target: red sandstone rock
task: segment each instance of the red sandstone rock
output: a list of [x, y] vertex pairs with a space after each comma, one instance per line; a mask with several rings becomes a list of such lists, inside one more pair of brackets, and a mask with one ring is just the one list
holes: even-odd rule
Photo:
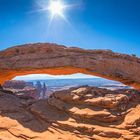
[[139, 74], [140, 66], [140, 59], [135, 57], [123, 54], [114, 53], [114, 52], [107, 50], [86, 50], [78, 48], [73, 47], [69, 48], [55, 44], [43, 43], [39, 43], [35, 44], [29, 44], [13, 47], [0, 52], [0, 83], [2, 83], [7, 80], [10, 80], [16, 76], [28, 74], [44, 73], [53, 74], [70, 74], [74, 73], [79, 72], [87, 74], [95, 75], [103, 77], [120, 81], [128, 85], [131, 85], [138, 88], [140, 87], [140, 72]]
[[21, 96], [22, 95], [23, 97], [23, 94], [26, 98], [27, 96], [37, 99], [38, 98], [37, 95], [37, 89], [35, 87], [24, 81], [16, 80], [12, 80], [4, 82], [3, 86], [2, 84], [3, 89], [13, 93], [13, 94]]
[[[87, 140], [123, 140], [127, 139], [128, 140], [140, 140], [140, 107], [139, 109], [140, 94], [135, 90], [123, 90], [113, 91], [91, 87], [80, 87], [78, 88], [72, 88], [68, 90], [60, 91], [53, 93], [49, 99], [35, 101], [35, 100], [29, 98], [27, 99], [10, 94], [3, 93], [1, 90], [0, 95], [0, 139], [5, 140], [9, 139], [16, 140], [24, 139], [27, 140], [33, 139], [38, 140], [43, 140], [47, 138], [49, 140]], [[93, 105], [93, 100], [90, 99], [94, 99], [97, 103]], [[126, 108], [121, 109], [124, 105]], [[101, 103], [100, 97], [103, 101]]]
[[2, 84], [3, 88], [9, 88], [20, 89], [24, 89], [22, 88], [26, 87], [27, 83], [24, 81], [17, 80], [19, 81], [15, 80], [10, 80], [12, 81], [5, 81], [3, 85]]
[[[140, 140], [140, 108], [139, 104], [140, 100], [140, 95], [138, 91], [134, 90], [124, 90], [112, 91], [103, 89], [88, 87], [80, 87], [78, 88], [72, 88], [68, 90], [56, 92], [51, 95], [49, 99], [36, 101], [30, 98], [18, 97], [0, 89], [0, 139], [5, 140], [30, 140], [28, 139], [43, 140], [47, 139], [50, 140], [113, 140]], [[137, 88], [140, 88], [140, 59], [132, 56], [122, 54], [114, 53], [108, 50], [85, 50], [73, 47], [69, 48], [55, 44], [40, 43], [36, 44], [29, 44], [11, 48], [5, 50], [0, 52], [0, 84], [7, 80], [11, 80], [13, 77], [21, 75], [38, 73], [59, 74], [70, 74], [78, 72], [87, 74], [91, 74], [103, 77], [120, 81], [128, 85], [131, 85]]]

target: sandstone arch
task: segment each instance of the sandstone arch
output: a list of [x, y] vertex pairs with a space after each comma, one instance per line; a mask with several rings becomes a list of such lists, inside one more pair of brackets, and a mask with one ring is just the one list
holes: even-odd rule
[[140, 88], [140, 72], [139, 74], [140, 68], [140, 59], [132, 56], [116, 53], [113, 52], [109, 50], [86, 50], [78, 48], [72, 47], [69, 48], [55, 44], [43, 43], [38, 43], [36, 44], [28, 44], [20, 46], [13, 47], [0, 52], [0, 83], [2, 83], [7, 80], [14, 78], [16, 76], [28, 74], [46, 73], [49, 74], [70, 74], [79, 72], [82, 73], [94, 75], [114, 80], [119, 81], [127, 85], [130, 85], [136, 88]]

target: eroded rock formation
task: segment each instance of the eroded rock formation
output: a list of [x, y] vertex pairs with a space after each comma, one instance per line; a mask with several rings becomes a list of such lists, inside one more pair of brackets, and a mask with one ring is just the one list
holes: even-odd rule
[[93, 140], [140, 140], [140, 107], [139, 103], [140, 99], [140, 95], [138, 91], [134, 90], [123, 90], [113, 91], [91, 87], [80, 87], [78, 88], [72, 88], [68, 90], [60, 91], [53, 93], [49, 99], [41, 100], [36, 101], [30, 98], [26, 98], [16, 96], [11, 94], [7, 94], [2, 91], [0, 93], [0, 140], [28, 140], [32, 139], [37, 140]]
[[24, 88], [28, 85], [27, 82], [19, 80], [13, 80], [9, 81], [5, 81], [3, 85], [2, 84], [3, 88], [8, 88], [19, 89], [23, 89]]
[[4, 82], [3, 86], [2, 84], [3, 90], [9, 91], [10, 93], [10, 90], [13, 94], [17, 95], [28, 96], [34, 98], [34, 99], [38, 99], [37, 88], [36, 88], [30, 83], [24, 81], [16, 80], [10, 80], [12, 81], [8, 81]]
[[113, 51], [105, 50], [85, 50], [78, 48], [71, 47], [69, 48], [62, 46], [54, 44], [40, 43], [36, 44], [29, 44], [11, 48], [5, 50], [0, 52], [0, 83], [2, 83], [7, 80], [10, 80], [16, 76], [20, 75], [31, 74], [43, 73], [54, 74], [66, 74], [79, 73], [77, 72], [88, 74], [95, 75], [123, 82], [125, 84], [133, 86], [139, 89], [140, 85], [140, 72], [139, 74], [140, 66], [140, 59], [136, 58], [137, 57], [121, 54], [111, 52]]
[[[140, 94], [138, 90], [122, 90], [110, 91], [110, 90], [88, 87], [72, 88], [68, 90], [56, 92], [52, 94], [49, 99], [41, 100], [37, 101], [29, 97], [20, 96], [13, 95], [12, 92], [5, 91], [1, 86], [0, 91], [0, 140], [20, 140], [18, 139], [28, 140], [32, 139], [39, 140], [92, 140], [133, 140], [140, 140]], [[110, 79], [116, 80], [135, 87], [136, 88], [140, 88], [140, 59], [136, 58], [137, 57], [122, 54], [114, 53], [108, 50], [85, 50], [78, 48], [67, 48], [67, 47], [54, 44], [33, 44], [23, 45], [19, 47], [14, 47], [0, 52], [0, 81], [1, 85], [5, 81], [13, 78], [16, 76], [28, 74], [46, 73], [51, 74], [63, 74], [82, 73], [100, 76]]]

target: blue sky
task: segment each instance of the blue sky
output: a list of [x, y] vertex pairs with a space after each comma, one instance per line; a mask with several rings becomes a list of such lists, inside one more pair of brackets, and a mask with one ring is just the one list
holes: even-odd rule
[[65, 11], [65, 15], [67, 22], [61, 19], [55, 19], [49, 26], [49, 14], [47, 11], [41, 12], [37, 12], [40, 8], [39, 4], [43, 2], [47, 2], [49, 0], [0, 0], [0, 48], [1, 50], [15, 45], [28, 43], [43, 42], [53, 42], [69, 46], [76, 46], [87, 49], [110, 49], [114, 51], [122, 53], [135, 54], [140, 57], [140, 0], [62, 0], [67, 4], [71, 5], [75, 5]]

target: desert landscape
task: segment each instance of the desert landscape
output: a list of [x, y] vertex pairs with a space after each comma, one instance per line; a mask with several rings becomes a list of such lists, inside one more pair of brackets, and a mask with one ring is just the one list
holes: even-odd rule
[[[134, 89], [121, 89], [113, 91], [101, 88], [95, 87], [84, 86], [71, 88], [67, 90], [57, 91], [51, 94], [49, 98], [37, 100], [31, 97], [15, 95], [10, 91], [6, 90], [1, 87], [0, 92], [0, 139], [4, 140], [13, 139], [11, 140], [21, 139], [30, 140], [28, 139], [42, 140], [46, 139], [51, 140], [93, 140], [113, 139], [128, 140], [140, 140], [140, 104], [139, 106], [140, 98], [138, 72], [140, 68], [140, 59], [133, 56], [115, 53], [109, 50], [85, 50], [78, 48], [68, 48], [64, 46], [60, 46], [55, 44], [40, 43], [38, 44], [30, 44], [9, 48], [0, 52], [0, 74], [1, 86], [7, 80], [9, 80], [18, 75], [23, 75], [33, 73], [49, 73], [57, 75], [60, 74], [69, 74], [78, 72], [98, 75], [111, 79], [117, 80], [134, 87]], [[83, 65], [85, 61], [87, 65]]]
[[0, 140], [140, 140], [140, 0], [0, 0]]

